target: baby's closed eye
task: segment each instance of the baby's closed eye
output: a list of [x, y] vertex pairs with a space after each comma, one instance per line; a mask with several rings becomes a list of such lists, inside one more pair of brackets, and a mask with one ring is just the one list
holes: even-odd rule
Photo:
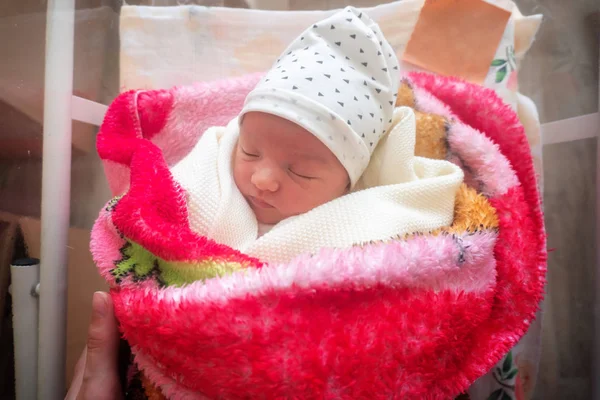
[[259, 156], [257, 153], [257, 152], [250, 151], [245, 149], [241, 146], [239, 146], [239, 148], [243, 155], [244, 155], [251, 158], [258, 158]]
[[288, 168], [289, 172], [298, 177], [303, 179], [310, 180], [316, 179], [316, 176], [312, 176], [315, 175], [307, 172], [309, 171], [303, 171], [300, 169]]

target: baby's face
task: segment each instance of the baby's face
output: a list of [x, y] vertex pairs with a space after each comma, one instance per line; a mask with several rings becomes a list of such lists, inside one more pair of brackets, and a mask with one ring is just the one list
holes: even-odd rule
[[347, 172], [332, 152], [318, 139], [303, 128], [285, 119], [273, 115], [257, 112], [250, 112], [243, 117], [238, 144], [233, 161], [234, 178], [236, 185], [251, 207], [260, 223], [275, 224], [286, 218], [303, 213], [345, 194], [349, 187], [349, 178]]

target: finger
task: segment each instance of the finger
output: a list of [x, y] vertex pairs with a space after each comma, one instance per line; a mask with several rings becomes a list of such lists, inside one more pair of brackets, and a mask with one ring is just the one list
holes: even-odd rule
[[120, 393], [118, 371], [118, 350], [119, 336], [117, 323], [114, 314], [112, 302], [108, 293], [96, 292], [93, 298], [92, 317], [88, 332], [86, 358], [81, 389], [78, 398], [89, 399], [117, 398]]
[[64, 400], [75, 400], [81, 388], [82, 383], [86, 357], [86, 349], [85, 346], [74, 368], [74, 372], [70, 387], [66, 396]]

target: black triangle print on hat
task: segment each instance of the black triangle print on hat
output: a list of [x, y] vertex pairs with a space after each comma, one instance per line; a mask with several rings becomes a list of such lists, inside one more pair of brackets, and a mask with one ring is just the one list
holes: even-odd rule
[[335, 26], [333, 25], [331, 25], [330, 29], [335, 29]]
[[320, 92], [318, 92], [318, 96], [320, 97], [324, 97], [324, 95]]
[[360, 49], [360, 53], [364, 53], [364, 51], [361, 47]]
[[360, 63], [364, 66], [367, 67], [368, 65], [368, 63], [366, 62], [362, 62], [364, 63]]
[[372, 117], [374, 118], [374, 113], [369, 113], [371, 116]]
[[298, 88], [298, 87], [294, 85], [292, 88], [293, 90], [297, 90]]
[[311, 81], [314, 79], [312, 77], [308, 77], [304, 79], [307, 79], [305, 80]]
[[316, 61], [317, 63], [322, 64], [323, 64], [323, 61]]
[[381, 93], [381, 89], [377, 88], [375, 89], [378, 94]]
[[344, 81], [348, 84], [351, 82], [347, 79], [343, 79], [343, 81]]
[[355, 96], [354, 95], [354, 100], [357, 101], [358, 101], [357, 97]]
[[286, 76], [281, 78], [284, 80], [287, 80], [288, 78], [288, 76]]
[[362, 120], [363, 116], [359, 114], [356, 116], [360, 117], [358, 118]]
[[338, 100], [338, 104], [340, 104], [340, 106], [344, 107], [344, 103], [343, 102], [339, 102]]
[[339, 42], [335, 42], [335, 43], [337, 46], [341, 46], [341, 42], [337, 41]]
[[305, 67], [303, 66], [301, 66], [300, 69], [305, 69]]
[[382, 71], [387, 72], [387, 68], [382, 68]]
[[324, 76], [330, 79], [331, 77], [331, 75], [329, 74], [324, 74]]
[[340, 93], [340, 92], [336, 87], [335, 91], [336, 93]]
[[356, 39], [356, 34], [352, 34], [349, 36], [353, 39]]
[[333, 59], [337, 58], [335, 56], [331, 54], [330, 57], [332, 57]]
[[342, 68], [340, 68], [341, 73], [342, 72], [347, 72]]
[[365, 95], [366, 98], [369, 99], [370, 99], [370, 96], [369, 95]]

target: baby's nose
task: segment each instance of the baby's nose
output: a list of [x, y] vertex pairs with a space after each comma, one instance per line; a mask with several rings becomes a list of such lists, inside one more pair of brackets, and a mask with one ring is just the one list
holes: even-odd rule
[[273, 171], [267, 168], [263, 168], [256, 171], [252, 176], [251, 181], [255, 186], [258, 190], [263, 191], [276, 192], [279, 188], [279, 183]]

